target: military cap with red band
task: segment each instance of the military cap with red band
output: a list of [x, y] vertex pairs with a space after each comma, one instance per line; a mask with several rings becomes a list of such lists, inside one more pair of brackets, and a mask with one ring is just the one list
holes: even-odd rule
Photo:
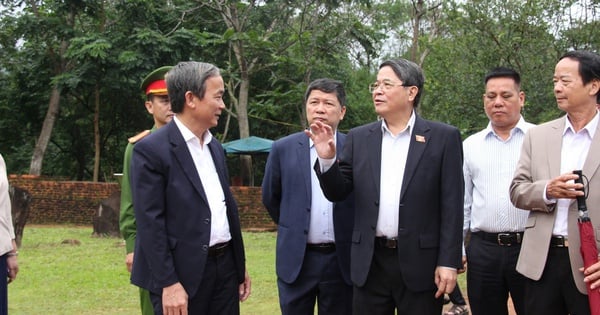
[[164, 66], [155, 70], [145, 77], [140, 87], [144, 91], [146, 95], [152, 94], [155, 95], [168, 95], [166, 83], [165, 79], [165, 75], [173, 66]]

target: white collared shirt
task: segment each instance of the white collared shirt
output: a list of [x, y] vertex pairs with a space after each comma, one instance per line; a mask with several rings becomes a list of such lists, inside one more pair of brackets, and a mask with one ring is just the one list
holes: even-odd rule
[[[582, 170], [589, 151], [599, 120], [598, 111], [593, 119], [583, 128], [576, 134], [567, 114], [565, 117], [566, 121], [562, 139], [561, 156], [561, 165], [560, 174], [571, 172], [574, 170]], [[557, 199], [556, 214], [553, 230], [553, 235], [560, 236], [568, 236], [567, 219], [568, 221], [568, 209], [571, 203], [577, 201], [574, 199]]]
[[0, 154], [0, 256], [5, 254], [13, 250], [12, 241], [15, 237], [14, 226], [13, 228], [11, 209], [11, 203], [9, 195], [9, 184], [7, 176], [6, 164], [2, 156]]
[[463, 238], [470, 229], [473, 232], [482, 231], [491, 233], [508, 232], [523, 232], [529, 212], [515, 207], [510, 200], [509, 189], [519, 157], [525, 134], [534, 124], [528, 123], [521, 117], [517, 124], [510, 132], [509, 138], [504, 140], [495, 133], [490, 122], [486, 128], [467, 138], [463, 143], [464, 160], [463, 169], [465, 186]]
[[231, 238], [227, 216], [227, 212], [224, 194], [218, 174], [208, 145], [212, 139], [212, 135], [208, 129], [203, 136], [203, 144], [201, 144], [200, 139], [193, 134], [175, 115], [174, 120], [186, 143], [201, 181], [211, 212], [211, 220], [210, 241], [209, 246], [220, 243], [229, 241]]
[[[312, 244], [325, 243], [330, 243], [335, 242], [334, 226], [333, 219], [333, 203], [326, 199], [320, 187], [320, 184], [316, 174], [313, 169], [317, 156], [313, 141], [309, 138], [310, 156], [310, 167], [309, 171], [311, 175], [311, 205], [309, 229], [307, 242]], [[334, 143], [336, 143], [336, 133], [334, 130]]]
[[385, 120], [382, 121], [381, 129], [382, 135], [381, 164], [380, 177], [380, 186], [379, 209], [378, 218], [376, 228], [376, 236], [384, 236], [390, 238], [397, 237], [398, 231], [400, 196], [411, 136], [415, 121], [414, 110], [404, 130], [394, 136], [388, 128]]

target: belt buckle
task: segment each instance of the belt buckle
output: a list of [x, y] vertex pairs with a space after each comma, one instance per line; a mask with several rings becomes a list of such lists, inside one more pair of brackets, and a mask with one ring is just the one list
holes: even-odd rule
[[[503, 246], [510, 246], [513, 244], [509, 241], [508, 243], [505, 243], [503, 240], [504, 237], [509, 238], [510, 238], [511, 234], [509, 233], [498, 233], [497, 236], [497, 241], [498, 245]], [[517, 233], [517, 242], [519, 237]]]
[[385, 238], [385, 247], [391, 249], [396, 249], [397, 247], [397, 238]]
[[560, 240], [561, 240], [559, 244], [555, 244], [555, 247], [563, 248], [564, 247], [568, 247], [568, 239], [561, 235], [559, 236], [553, 236], [553, 238]]

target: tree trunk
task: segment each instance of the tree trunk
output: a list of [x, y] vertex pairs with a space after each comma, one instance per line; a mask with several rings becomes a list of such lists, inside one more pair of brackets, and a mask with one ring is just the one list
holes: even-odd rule
[[52, 132], [55, 121], [59, 111], [61, 92], [58, 86], [53, 86], [47, 112], [44, 120], [40, 134], [35, 146], [30, 166], [29, 174], [39, 176], [41, 173], [43, 160]]
[[423, 13], [424, 7], [424, 0], [419, 0], [414, 3], [413, 1], [413, 32], [411, 50], [411, 61], [418, 62], [417, 57], [419, 49], [419, 42], [420, 30], [421, 18]]
[[26, 224], [29, 215], [32, 198], [30, 194], [27, 190], [17, 187], [9, 185], [9, 195], [11, 202], [11, 209], [12, 217], [15, 234], [15, 241], [18, 248], [22, 247], [21, 246], [24, 228]]
[[95, 90], [95, 102], [94, 123], [93, 121], [94, 127], [95, 155], [94, 158], [93, 182], [98, 182], [100, 161], [100, 153], [101, 149], [100, 142], [100, 130], [99, 126], [100, 106], [100, 88], [98, 83], [96, 83]]
[[[247, 71], [242, 71], [238, 102], [237, 114], [239, 127], [240, 138], [245, 138], [250, 137], [248, 115], [248, 99], [250, 83], [250, 79]], [[243, 184], [250, 186], [254, 186], [254, 181], [252, 169], [252, 157], [249, 155], [240, 155], [240, 168]]]

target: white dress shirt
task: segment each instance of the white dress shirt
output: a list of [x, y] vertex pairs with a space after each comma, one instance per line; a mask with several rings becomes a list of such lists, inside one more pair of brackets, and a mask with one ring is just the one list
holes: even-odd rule
[[[598, 111], [593, 119], [583, 128], [576, 133], [567, 115], [565, 116], [566, 122], [562, 140], [561, 155], [561, 167], [560, 174], [571, 172], [574, 170], [581, 170], [588, 155], [588, 152], [598, 124], [599, 118]], [[557, 199], [556, 214], [553, 230], [553, 235], [558, 236], [568, 236], [567, 219], [568, 221], [568, 209], [571, 203], [577, 201], [574, 199]]]
[[211, 229], [209, 246], [229, 241], [231, 238], [227, 216], [225, 199], [224, 194], [212, 156], [208, 145], [212, 139], [212, 135], [208, 129], [203, 136], [203, 145], [200, 141], [175, 115], [174, 120], [186, 143], [201, 181], [202, 186], [205, 192], [211, 212]]
[[[405, 129], [395, 136], [390, 132], [384, 119], [382, 122], [382, 151], [381, 157], [379, 210], [376, 228], [376, 236], [383, 236], [389, 238], [393, 238], [397, 237], [398, 231], [398, 227], [400, 196], [405, 167], [406, 163], [412, 130], [416, 119], [413, 111]], [[319, 157], [319, 161], [322, 172], [326, 172], [335, 162], [335, 158], [331, 159], [323, 159]]]
[[0, 154], [0, 256], [5, 254], [13, 250], [12, 241], [15, 237], [14, 226], [13, 228], [11, 209], [11, 203], [9, 195], [9, 186], [5, 161]]
[[395, 136], [391, 133], [384, 119], [382, 122], [382, 142], [381, 159], [380, 182], [380, 187], [379, 210], [376, 228], [376, 236], [383, 236], [389, 238], [393, 238], [397, 237], [398, 231], [398, 227], [400, 200], [400, 196], [411, 136], [415, 120], [415, 114], [413, 112], [405, 128]]
[[518, 123], [511, 131], [508, 139], [504, 140], [495, 133], [490, 122], [486, 128], [468, 137], [463, 143], [464, 162], [463, 168], [465, 187], [463, 237], [470, 231], [475, 232], [482, 231], [490, 233], [509, 232], [523, 232], [529, 212], [515, 207], [510, 200], [509, 189], [519, 157], [525, 133], [534, 125], [527, 122], [521, 117]]
[[[317, 176], [312, 167], [316, 163], [317, 155], [313, 140], [309, 139], [310, 153], [310, 167], [309, 171], [311, 175], [311, 204], [310, 219], [308, 237], [308, 243], [314, 244], [323, 243], [330, 243], [335, 242], [333, 215], [333, 203], [326, 199], [323, 193]], [[335, 130], [334, 132], [334, 143], [336, 143]]]

